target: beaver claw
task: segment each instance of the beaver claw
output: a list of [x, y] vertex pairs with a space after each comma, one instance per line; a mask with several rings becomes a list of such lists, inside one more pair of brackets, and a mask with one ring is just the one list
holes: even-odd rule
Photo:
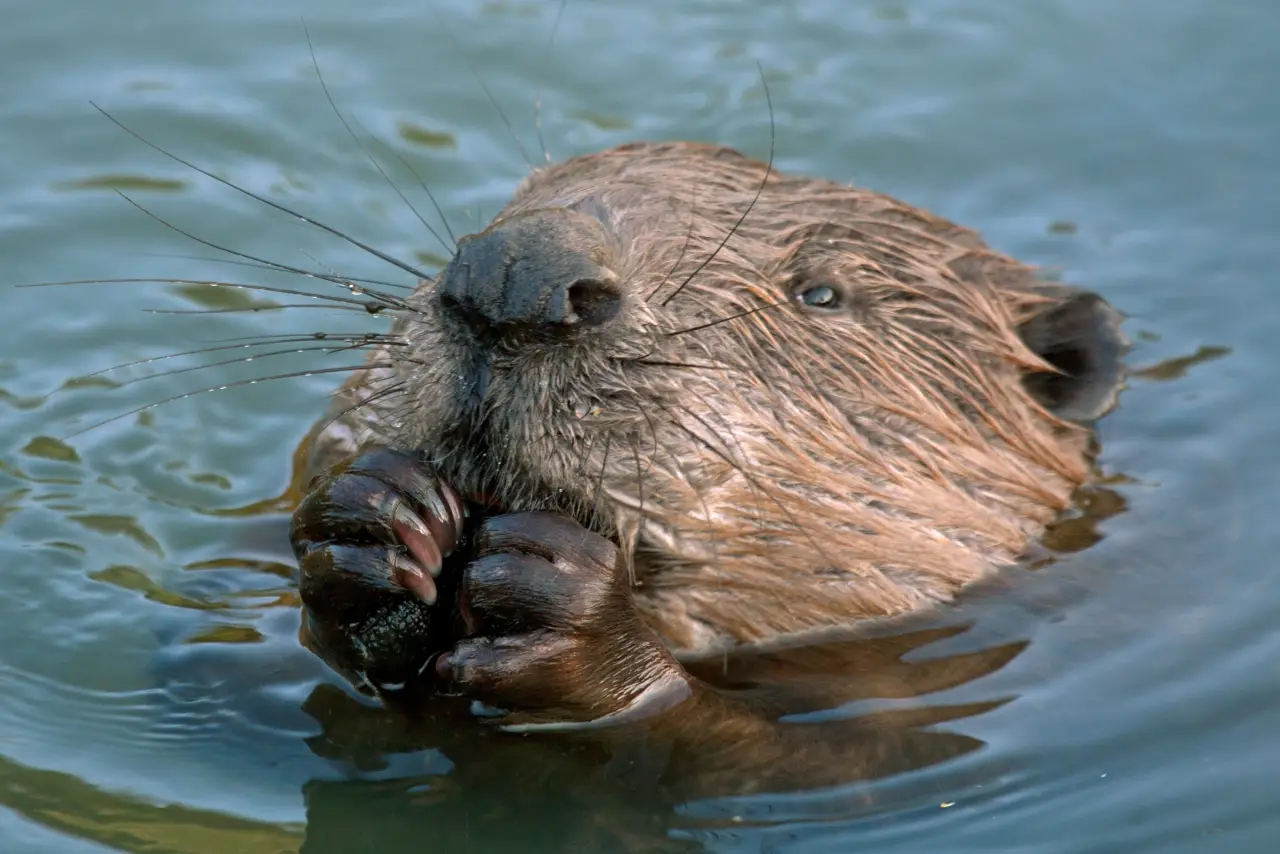
[[342, 470], [320, 478], [294, 514], [291, 535], [300, 570], [304, 644], [365, 693], [383, 696], [438, 680], [435, 686], [508, 712], [507, 724], [569, 725], [612, 720], [660, 706], [687, 693], [680, 668], [638, 617], [624, 572], [618, 571], [616, 546], [568, 518], [545, 512], [514, 513], [485, 519], [463, 549], [466, 514], [456, 495], [414, 455], [383, 449], [360, 456]]
[[431, 654], [447, 647], [454, 632], [449, 617], [433, 607], [439, 600], [450, 601], [449, 579], [441, 576], [444, 563], [460, 543], [466, 514], [456, 495], [413, 455], [381, 448], [353, 459], [346, 467], [317, 479], [293, 515], [290, 538], [299, 563], [299, 586], [303, 607], [302, 642], [365, 694], [376, 694], [394, 690], [417, 678], [426, 668]]

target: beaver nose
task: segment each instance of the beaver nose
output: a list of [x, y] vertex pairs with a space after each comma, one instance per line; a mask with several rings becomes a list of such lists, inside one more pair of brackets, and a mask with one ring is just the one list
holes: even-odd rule
[[599, 220], [569, 209], [546, 209], [518, 215], [499, 221], [481, 233], [460, 239], [457, 252], [441, 276], [438, 293], [441, 309], [477, 332], [488, 335], [516, 331], [542, 330], [558, 333], [603, 326], [617, 315], [622, 305], [617, 275], [601, 262], [611, 254], [611, 241]]

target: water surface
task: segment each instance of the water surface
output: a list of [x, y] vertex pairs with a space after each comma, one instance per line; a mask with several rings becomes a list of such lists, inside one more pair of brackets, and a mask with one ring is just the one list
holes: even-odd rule
[[[4, 290], [5, 341], [0, 360], [0, 836], [7, 852], [353, 851], [376, 836], [379, 850], [566, 850], [592, 812], [604, 839], [729, 851], [1024, 852], [1273, 852], [1280, 827], [1280, 659], [1278, 549], [1280, 305], [1272, 258], [1280, 214], [1279, 10], [1271, 0], [1052, 0], [728, 2], [570, 0], [552, 51], [546, 50], [556, 5], [536, 2], [423, 2], [308, 0], [187, 4], [11, 2], [0, 37], [0, 254], [3, 282], [149, 276], [294, 282], [211, 261], [217, 254], [133, 207], [116, 189], [172, 225], [222, 245], [299, 266], [407, 281], [396, 269], [166, 159], [94, 111], [93, 101], [153, 141], [271, 199], [302, 209], [390, 253], [432, 267], [443, 251], [351, 141], [318, 86], [303, 19], [331, 92], [345, 113], [411, 162], [434, 190], [455, 230], [470, 231], [494, 213], [541, 150], [533, 116], [538, 90], [545, 143], [556, 158], [636, 138], [697, 138], [767, 154], [771, 128], [756, 63], [769, 79], [779, 167], [870, 185], [981, 229], [995, 246], [1100, 291], [1128, 314], [1138, 375], [1101, 429], [1106, 489], [1090, 495], [1095, 512], [1060, 537], [1076, 551], [1029, 577], [1018, 593], [965, 603], [949, 623], [970, 629], [911, 652], [911, 662], [1016, 644], [1026, 648], [957, 687], [883, 704], [885, 708], [990, 707], [933, 728], [967, 746], [949, 761], [836, 790], [705, 803], [659, 812], [628, 808], [625, 791], [585, 782], [571, 793], [451, 788], [451, 762], [433, 752], [388, 757], [351, 719], [351, 703], [298, 645], [281, 501], [294, 448], [339, 379], [325, 374], [195, 396], [117, 420], [68, 441], [58, 438], [151, 401], [262, 374], [338, 363], [316, 354], [119, 385], [161, 366], [87, 378], [103, 368], [239, 335], [380, 328], [376, 319], [317, 310], [188, 316], [147, 313], [247, 305], [245, 294], [190, 286], [132, 285]], [[519, 145], [481, 89], [473, 66], [508, 115]], [[429, 212], [409, 176], [396, 182]]]

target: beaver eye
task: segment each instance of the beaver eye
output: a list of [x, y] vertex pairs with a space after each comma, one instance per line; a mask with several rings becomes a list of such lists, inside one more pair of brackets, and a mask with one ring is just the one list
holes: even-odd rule
[[840, 308], [843, 302], [840, 292], [835, 288], [829, 285], [816, 285], [801, 289], [796, 292], [796, 298], [804, 305], [811, 308], [828, 311]]

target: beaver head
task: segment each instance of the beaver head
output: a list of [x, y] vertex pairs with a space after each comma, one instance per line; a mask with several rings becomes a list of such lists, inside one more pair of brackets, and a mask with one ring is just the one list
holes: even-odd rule
[[756, 638], [833, 622], [893, 613], [943, 599], [995, 566], [1012, 562], [1061, 510], [1089, 472], [1087, 422], [1109, 407], [1118, 384], [1123, 343], [1115, 311], [1094, 295], [1039, 281], [1031, 269], [988, 248], [973, 232], [879, 194], [826, 181], [786, 176], [726, 148], [675, 143], [629, 145], [534, 171], [486, 230], [461, 240], [445, 271], [416, 290], [388, 353], [395, 405], [379, 427], [399, 446], [421, 449], [459, 491], [508, 511], [552, 508], [616, 539], [631, 563], [638, 605], [666, 641], [679, 649]]

